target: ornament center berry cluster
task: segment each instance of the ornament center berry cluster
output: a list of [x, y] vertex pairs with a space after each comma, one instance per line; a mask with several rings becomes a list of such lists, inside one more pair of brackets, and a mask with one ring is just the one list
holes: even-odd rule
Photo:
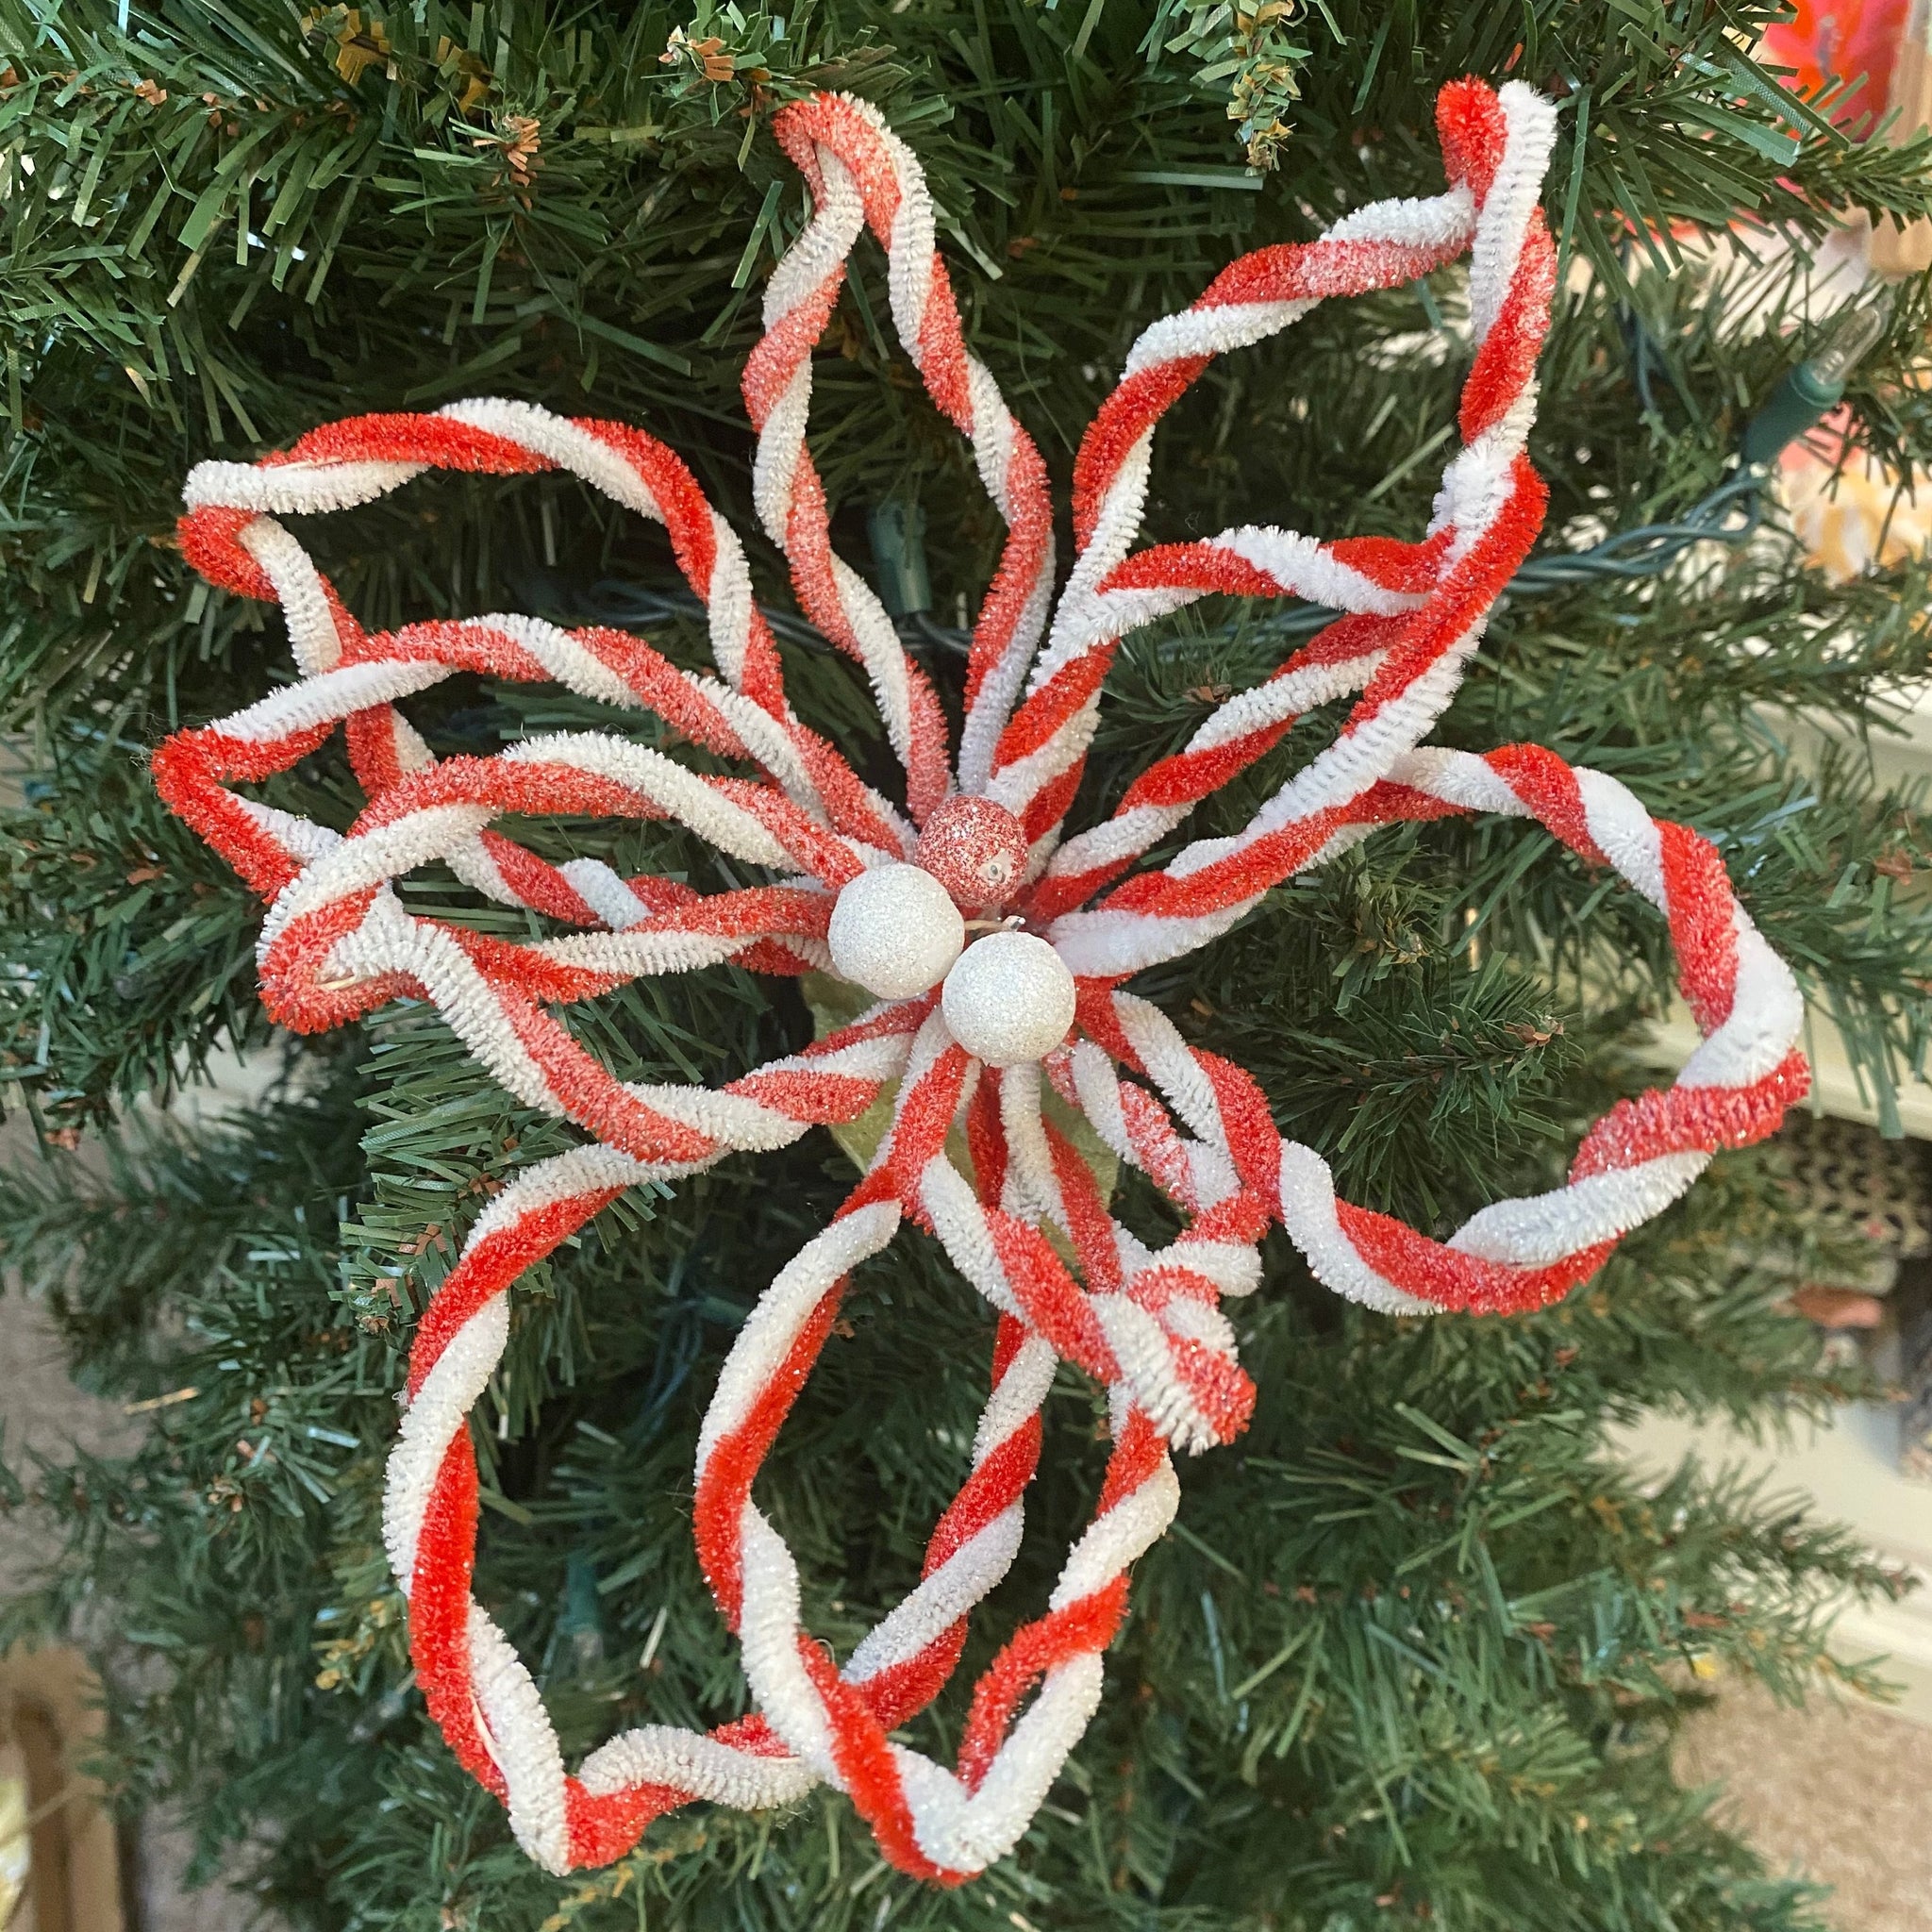
[[1029, 847], [1019, 819], [990, 797], [956, 793], [941, 803], [921, 829], [910, 864], [890, 861], [859, 874], [841, 889], [830, 915], [826, 938], [833, 966], [843, 977], [884, 999], [908, 999], [942, 985], [941, 1008], [955, 1041], [984, 1065], [1003, 1069], [1039, 1061], [1064, 1041], [1076, 1014], [1075, 978], [1049, 940], [983, 917], [998, 911], [1024, 880]]
[[[214, 586], [282, 606], [299, 681], [155, 753], [159, 791], [268, 901], [258, 953], [264, 1004], [287, 1026], [318, 1031], [403, 997], [428, 1001], [508, 1093], [581, 1129], [582, 1145], [525, 1169], [484, 1210], [415, 1330], [384, 1525], [427, 1709], [531, 1857], [556, 1873], [621, 1857], [657, 1816], [695, 1800], [747, 1809], [791, 1803], [821, 1782], [847, 1794], [896, 1867], [951, 1885], [1013, 1849], [1095, 1710], [1134, 1562], [1166, 1529], [1179, 1496], [1171, 1458], [1237, 1436], [1256, 1401], [1222, 1303], [1260, 1286], [1259, 1239], [1278, 1223], [1328, 1289], [1379, 1309], [1509, 1311], [1544, 1306], [1593, 1274], [1624, 1234], [1684, 1192], [1718, 1148], [1763, 1138], [1806, 1088], [1797, 986], [1739, 906], [1709, 843], [1651, 815], [1621, 783], [1525, 744], [1477, 755], [1424, 745], [1542, 521], [1544, 491], [1525, 454], [1556, 266], [1539, 201], [1555, 112], [1526, 87], [1462, 81], [1438, 97], [1443, 193], [1358, 208], [1312, 242], [1257, 250], [1140, 337], [1074, 462], [1074, 558], [1059, 577], [1044, 463], [966, 343], [917, 162], [869, 106], [833, 94], [784, 108], [774, 130], [810, 188], [814, 215], [772, 275], [742, 391], [758, 437], [753, 500], [811, 622], [864, 670], [904, 783], [889, 799], [794, 713], [739, 541], [673, 452], [637, 429], [494, 398], [334, 423], [253, 465], [204, 462], [188, 478], [182, 550]], [[1664, 915], [1703, 1042], [1671, 1087], [1620, 1104], [1586, 1136], [1562, 1187], [1485, 1208], [1444, 1242], [1341, 1199], [1320, 1152], [1281, 1137], [1251, 1075], [1193, 1045], [1126, 981], [1215, 941], [1276, 886], [1393, 823], [1478, 812], [1531, 819]], [[890, 1092], [892, 1121], [860, 1185], [766, 1290], [722, 1368], [695, 1448], [694, 1537], [718, 1610], [737, 1635], [756, 1713], [702, 1734], [658, 1724], [623, 1732], [568, 1771], [536, 1680], [472, 1591], [479, 1510], [470, 1417], [506, 1347], [512, 1284], [622, 1192], [854, 1119]], [[1466, 254], [1474, 355], [1432, 521], [1417, 538], [1318, 540], [1265, 524], [1136, 550], [1157, 425], [1215, 357], [1271, 338], [1326, 298], [1405, 285]], [[841, 1661], [805, 1628], [794, 1557], [752, 1495], [766, 1456], [834, 1323], [847, 1277], [910, 1223], [938, 1242], [995, 1313], [987, 1398], [958, 1495], [932, 1530], [921, 1576]], [[499, 613], [365, 632], [282, 519], [369, 502], [435, 467], [508, 475], [562, 469], [665, 529], [708, 624], [715, 675], [680, 671], [639, 637]], [[967, 439], [1008, 536], [974, 631], [959, 742], [875, 596], [831, 547], [826, 500], [806, 440], [816, 345], [864, 232], [887, 252], [892, 324], [936, 407]], [[1208, 594], [1312, 600], [1341, 614], [1258, 686], [1232, 695], [1097, 823], [1066, 831], [1119, 639]], [[557, 1011], [639, 977], [730, 961], [774, 974], [832, 970], [876, 999], [856, 1023], [718, 1090], [621, 1082], [582, 1047]], [[1113, 1446], [1102, 1490], [1049, 1597], [974, 1683], [951, 1766], [893, 1737], [946, 1686], [976, 1609], [1018, 1551], [1048, 1387], [1065, 1361], [1107, 1390]], [[542, 682], [652, 715], [741, 774], [722, 776], [616, 732], [556, 732], [478, 758], [436, 758], [398, 706], [456, 672]], [[554, 866], [492, 828], [501, 815], [675, 819], [763, 883], [715, 894], [583, 858]], [[1143, 858], [1317, 704], [1354, 699], [1341, 731], [1230, 837], [1192, 840], [1158, 865]], [[1152, 1249], [1123, 1225], [1041, 1100], [1048, 1087], [1172, 1202], [1178, 1232]], [[319, 750], [340, 725], [367, 805], [340, 831], [242, 793]], [[548, 921], [551, 936], [518, 944], [406, 908], [393, 882], [438, 860], [482, 896]]]

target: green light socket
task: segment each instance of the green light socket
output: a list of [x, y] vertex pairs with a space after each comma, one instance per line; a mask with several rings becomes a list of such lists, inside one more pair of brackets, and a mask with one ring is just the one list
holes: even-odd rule
[[924, 553], [925, 515], [919, 504], [893, 498], [874, 507], [868, 514], [868, 534], [874, 559], [875, 587], [888, 614], [895, 619], [923, 613], [931, 609], [932, 597]]

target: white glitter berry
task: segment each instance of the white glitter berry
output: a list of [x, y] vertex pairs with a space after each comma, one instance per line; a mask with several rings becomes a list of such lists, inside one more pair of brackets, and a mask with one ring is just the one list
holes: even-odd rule
[[965, 939], [963, 918], [941, 882], [918, 866], [895, 862], [867, 870], [841, 889], [831, 915], [827, 941], [839, 974], [882, 998], [908, 998], [925, 991], [940, 982], [959, 957]]
[[1072, 973], [1046, 941], [1016, 930], [986, 935], [967, 949], [945, 978], [942, 1005], [946, 1024], [959, 1044], [977, 1058], [997, 1068], [1037, 1061], [1062, 1042], [1075, 1015], [1075, 988]]

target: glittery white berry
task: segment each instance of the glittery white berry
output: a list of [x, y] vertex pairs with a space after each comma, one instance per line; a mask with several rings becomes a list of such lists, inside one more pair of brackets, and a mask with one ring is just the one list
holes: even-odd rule
[[997, 1068], [1037, 1061], [1063, 1041], [1075, 1015], [1075, 989], [1073, 974], [1048, 941], [1024, 932], [1005, 931], [989, 934], [968, 948], [945, 978], [942, 1005], [945, 1021], [957, 1041], [974, 1057]]
[[839, 974], [882, 998], [907, 998], [928, 991], [941, 980], [959, 957], [965, 937], [962, 916], [941, 882], [921, 868], [908, 863], [891, 863], [863, 872], [841, 889], [830, 918], [828, 943]]

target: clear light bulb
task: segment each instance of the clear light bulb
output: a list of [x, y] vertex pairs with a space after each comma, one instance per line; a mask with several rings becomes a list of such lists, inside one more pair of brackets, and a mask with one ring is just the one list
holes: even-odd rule
[[1849, 309], [1836, 319], [1817, 351], [1790, 368], [1746, 425], [1740, 452], [1745, 467], [1766, 469], [1777, 461], [1783, 450], [1809, 431], [1841, 399], [1850, 373], [1884, 334], [1889, 321], [1890, 306], [1882, 301]]
[[1822, 347], [1805, 362], [1818, 387], [1841, 391], [1854, 369], [1884, 335], [1889, 319], [1889, 307], [1882, 302], [1852, 309], [1836, 320]]

